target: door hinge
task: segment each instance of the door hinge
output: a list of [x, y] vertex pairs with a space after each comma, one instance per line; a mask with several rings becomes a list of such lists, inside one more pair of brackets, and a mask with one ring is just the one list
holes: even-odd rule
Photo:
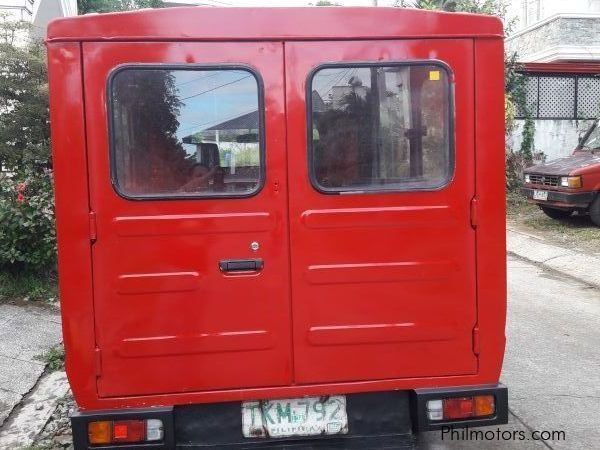
[[101, 375], [102, 370], [101, 349], [97, 347], [96, 347], [94, 352], [94, 356], [95, 372], [96, 377], [100, 377]]
[[476, 228], [478, 224], [478, 203], [479, 201], [477, 197], [473, 197], [471, 200], [470, 205], [470, 216], [471, 224], [472, 228]]
[[97, 229], [96, 214], [94, 211], [90, 211], [89, 214], [89, 226], [90, 240], [91, 242], [95, 242], [97, 238]]
[[476, 356], [480, 354], [480, 338], [479, 327], [475, 326], [473, 330], [473, 352]]

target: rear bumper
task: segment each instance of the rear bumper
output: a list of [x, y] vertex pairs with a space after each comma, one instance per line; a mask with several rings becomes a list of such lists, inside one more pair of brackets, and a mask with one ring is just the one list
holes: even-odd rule
[[[86, 449], [105, 449], [142, 448], [147, 449], [203, 448], [234, 449], [240, 448], [265, 449], [319, 449], [414, 448], [415, 442], [413, 431], [429, 431], [451, 426], [455, 428], [480, 426], [506, 423], [508, 408], [506, 387], [499, 385], [487, 386], [366, 393], [347, 394], [348, 434], [302, 438], [269, 439], [261, 438], [244, 438], [242, 434], [241, 411], [241, 402], [188, 405], [170, 407], [87, 412], [75, 412], [71, 418], [75, 450]], [[164, 439], [157, 443], [145, 443], [125, 446], [119, 445], [89, 446], [86, 425], [93, 420], [123, 420], [127, 419], [161, 419], [164, 425]], [[480, 395], [491, 394], [496, 397], [496, 414], [492, 417], [454, 421], [442, 421], [432, 424], [427, 417], [426, 404], [429, 399]]]
[[521, 191], [524, 196], [536, 204], [542, 205], [555, 206], [561, 208], [587, 208], [594, 199], [596, 194], [595, 192], [567, 192], [542, 189], [543, 190], [547, 190], [548, 194], [548, 201], [533, 200], [533, 193], [535, 189], [526, 187], [522, 187]]

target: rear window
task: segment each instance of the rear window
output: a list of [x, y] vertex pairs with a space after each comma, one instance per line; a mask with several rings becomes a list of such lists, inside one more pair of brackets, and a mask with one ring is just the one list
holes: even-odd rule
[[441, 188], [449, 182], [453, 173], [452, 132], [452, 103], [449, 76], [445, 67], [438, 63], [403, 63], [386, 65], [331, 65], [316, 70], [309, 81], [310, 122], [309, 129], [310, 172], [314, 187], [321, 192], [338, 193], [353, 193], [367, 191], [429, 190]]
[[263, 150], [261, 94], [257, 77], [245, 68], [159, 68], [135, 66], [118, 69], [109, 80], [109, 111], [111, 127], [112, 171], [113, 185], [122, 196], [136, 198], [165, 198], [231, 196], [235, 197], [251, 195], [259, 190], [263, 179]]

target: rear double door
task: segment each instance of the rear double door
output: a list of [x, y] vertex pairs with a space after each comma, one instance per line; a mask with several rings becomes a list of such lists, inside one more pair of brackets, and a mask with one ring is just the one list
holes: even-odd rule
[[476, 320], [475, 277], [475, 235], [469, 223], [469, 203], [474, 194], [473, 98], [472, 46], [471, 40], [220, 43], [83, 43], [91, 216], [96, 236], [92, 245], [99, 393], [102, 397], [475, 373], [478, 364], [472, 349], [472, 333]]

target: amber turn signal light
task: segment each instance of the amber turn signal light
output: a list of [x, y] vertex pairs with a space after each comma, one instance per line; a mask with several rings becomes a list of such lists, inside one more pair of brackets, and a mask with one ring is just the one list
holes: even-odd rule
[[108, 444], [112, 442], [112, 421], [96, 421], [88, 423], [88, 438], [90, 444]]
[[569, 176], [567, 177], [561, 177], [561, 185], [562, 187], [575, 188], [581, 188], [582, 186], [582, 180], [581, 176]]
[[493, 395], [484, 395], [480, 396], [474, 396], [474, 416], [478, 417], [485, 416], [489, 416], [495, 414], [495, 400]]

